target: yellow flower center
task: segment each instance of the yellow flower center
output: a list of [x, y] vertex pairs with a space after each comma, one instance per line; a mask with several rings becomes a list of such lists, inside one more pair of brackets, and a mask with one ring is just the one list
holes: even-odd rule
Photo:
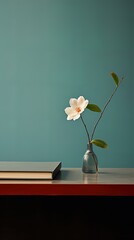
[[81, 111], [80, 107], [77, 107], [76, 110], [78, 113]]

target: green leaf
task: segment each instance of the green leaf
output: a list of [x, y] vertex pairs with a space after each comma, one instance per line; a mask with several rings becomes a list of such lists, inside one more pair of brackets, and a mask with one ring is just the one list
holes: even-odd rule
[[90, 142], [92, 143], [99, 147], [103, 148], [107, 148], [108, 147], [107, 143], [102, 140], [98, 139], [94, 139]]
[[114, 81], [117, 86], [119, 85], [119, 79], [116, 73], [112, 72], [111, 75]]
[[97, 105], [93, 104], [88, 104], [86, 108], [92, 111], [97, 112], [101, 112], [101, 110]]

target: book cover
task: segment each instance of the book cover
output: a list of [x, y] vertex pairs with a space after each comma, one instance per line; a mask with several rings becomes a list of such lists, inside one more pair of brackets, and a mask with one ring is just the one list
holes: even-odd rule
[[0, 165], [0, 179], [37, 179], [35, 180], [39, 179], [43, 180], [44, 179], [53, 179], [60, 170], [61, 168], [61, 162], [6, 162], [8, 161], [2, 162], [1, 160]]

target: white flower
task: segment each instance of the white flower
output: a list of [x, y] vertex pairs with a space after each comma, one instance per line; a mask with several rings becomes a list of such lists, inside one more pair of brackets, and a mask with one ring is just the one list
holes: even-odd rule
[[71, 98], [69, 102], [70, 103], [70, 107], [68, 107], [65, 109], [65, 113], [69, 116], [67, 116], [67, 120], [75, 120], [79, 118], [81, 113], [84, 111], [88, 104], [88, 100], [84, 100], [86, 99], [82, 96], [81, 95], [78, 99], [75, 98]]

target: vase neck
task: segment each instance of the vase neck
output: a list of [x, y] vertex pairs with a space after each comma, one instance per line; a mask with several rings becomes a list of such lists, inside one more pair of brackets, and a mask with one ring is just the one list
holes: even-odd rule
[[91, 152], [93, 152], [93, 147], [92, 143], [88, 143], [87, 145], [87, 149]]

